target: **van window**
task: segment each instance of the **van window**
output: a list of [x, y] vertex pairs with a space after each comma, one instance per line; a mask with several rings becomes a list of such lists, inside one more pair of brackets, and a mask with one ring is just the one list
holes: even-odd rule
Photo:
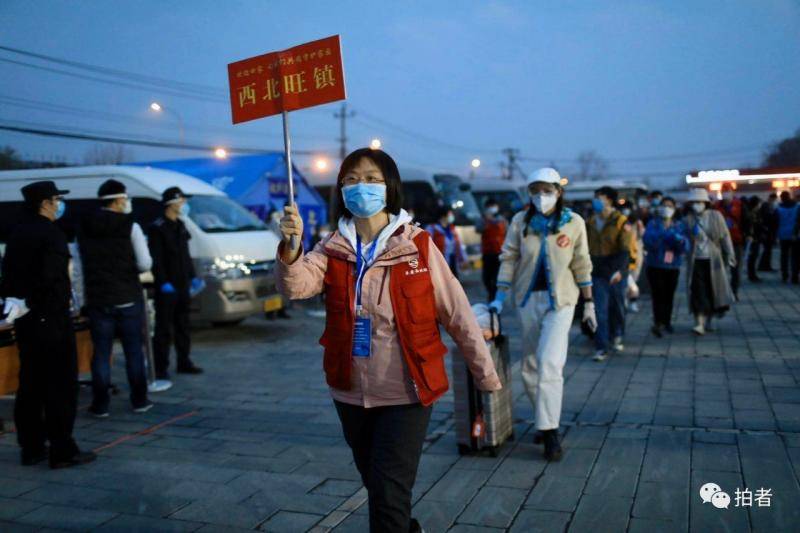
[[189, 199], [189, 205], [190, 209], [189, 216], [202, 230], [209, 233], [266, 230], [267, 226], [252, 213], [232, 200], [224, 196], [198, 195]]
[[516, 191], [508, 190], [500, 190], [496, 191], [473, 191], [475, 198], [482, 210], [484, 210], [485, 204], [489, 199], [493, 199], [498, 202], [501, 214], [506, 218], [510, 218], [525, 207], [524, 203]]

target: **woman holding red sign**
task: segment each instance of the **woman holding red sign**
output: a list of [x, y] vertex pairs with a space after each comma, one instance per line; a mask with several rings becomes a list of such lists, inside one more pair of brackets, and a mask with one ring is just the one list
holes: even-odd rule
[[522, 375], [526, 390], [535, 410], [536, 443], [544, 443], [546, 460], [560, 460], [562, 453], [558, 435], [563, 393], [563, 368], [566, 362], [569, 332], [580, 293], [584, 297], [583, 320], [593, 331], [597, 324], [592, 298], [591, 263], [584, 220], [565, 206], [560, 174], [552, 168], [543, 168], [532, 173], [528, 178], [529, 208], [517, 214], [512, 220], [502, 249], [497, 297], [489, 306], [500, 312], [508, 292], [512, 291], [519, 309], [523, 336], [523, 358]]
[[323, 368], [345, 436], [368, 494], [370, 530], [374, 533], [420, 531], [419, 524], [410, 517], [412, 490], [433, 404], [449, 387], [443, 359], [447, 349], [440, 338], [439, 325], [443, 326], [455, 341], [466, 360], [478, 388], [490, 391], [502, 388], [478, 323], [462, 288], [428, 234], [411, 223], [411, 218], [402, 208], [402, 182], [395, 162], [383, 150], [361, 149], [350, 154], [341, 165], [337, 181], [339, 228], [307, 254], [289, 247], [293, 235], [301, 241], [304, 226], [295, 207], [287, 207], [280, 228], [283, 240], [278, 251], [278, 282], [284, 294], [291, 299], [308, 299], [324, 291], [326, 295], [326, 327], [320, 342], [324, 347]]

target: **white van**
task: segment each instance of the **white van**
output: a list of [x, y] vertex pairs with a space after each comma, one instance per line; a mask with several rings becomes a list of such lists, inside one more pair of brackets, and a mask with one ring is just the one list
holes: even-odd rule
[[258, 218], [217, 189], [202, 181], [181, 173], [147, 167], [123, 166], [87, 166], [0, 172], [0, 242], [5, 242], [9, 232], [18, 219], [22, 204], [21, 188], [30, 182], [42, 180], [54, 180], [59, 188], [71, 191], [66, 197], [66, 211], [59, 223], [72, 239], [76, 224], [85, 213], [98, 207], [97, 189], [109, 177], [124, 183], [132, 200], [134, 218], [146, 232], [151, 223], [164, 213], [160, 202], [162, 193], [167, 187], [176, 186], [192, 197], [189, 201], [190, 215], [183, 220], [191, 236], [190, 251], [198, 276], [205, 279], [208, 287], [192, 301], [192, 320], [219, 324], [236, 323], [253, 314], [280, 309], [282, 300], [276, 289], [273, 272], [279, 238]]

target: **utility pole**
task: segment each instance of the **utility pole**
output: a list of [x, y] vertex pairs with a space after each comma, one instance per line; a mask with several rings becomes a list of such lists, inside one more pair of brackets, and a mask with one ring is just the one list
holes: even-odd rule
[[502, 150], [502, 153], [508, 158], [507, 165], [507, 179], [512, 180], [514, 179], [515, 168], [518, 168], [517, 164], [517, 160], [519, 156], [519, 149], [513, 148], [507, 148]]
[[343, 161], [347, 155], [346, 119], [356, 116], [354, 111], [347, 112], [347, 103], [343, 101], [340, 111], [334, 114], [334, 118], [340, 119], [340, 136], [338, 140], [340, 143], [339, 157]]

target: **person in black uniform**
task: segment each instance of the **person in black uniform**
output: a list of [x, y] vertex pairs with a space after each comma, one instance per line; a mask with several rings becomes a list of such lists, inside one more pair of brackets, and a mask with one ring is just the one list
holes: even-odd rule
[[15, 400], [14, 416], [23, 465], [34, 465], [48, 458], [45, 442], [50, 442], [49, 461], [51, 468], [64, 468], [93, 461], [96, 457], [92, 452], [81, 453], [72, 436], [78, 397], [76, 341], [71, 318], [71, 284], [68, 271], [70, 258], [66, 236], [53, 222], [64, 212], [63, 197], [69, 191], [59, 190], [51, 180], [28, 184], [22, 190], [27, 210], [21, 222], [13, 231], [7, 243], [0, 293], [6, 300], [5, 311], [8, 320], [14, 321], [20, 360], [19, 386]]
[[92, 362], [92, 378], [93, 400], [89, 413], [101, 419], [109, 416], [110, 358], [115, 335], [120, 338], [125, 355], [131, 402], [134, 413], [146, 413], [153, 405], [147, 398], [147, 380], [143, 345], [145, 341], [143, 333], [144, 307], [142, 286], [139, 279], [139, 273], [149, 271], [152, 263], [143, 231], [130, 214], [133, 209], [124, 184], [110, 178], [99, 187], [98, 196], [103, 204], [101, 208], [87, 215], [82, 221], [79, 233], [79, 243], [94, 351]]
[[169, 353], [174, 329], [174, 334], [178, 373], [195, 374], [202, 373], [202, 369], [194, 364], [190, 358], [190, 335], [189, 330], [190, 294], [202, 289], [203, 282], [197, 278], [189, 252], [188, 243], [190, 236], [179, 215], [188, 215], [187, 196], [177, 187], [172, 187], [165, 190], [162, 196], [164, 215], [155, 221], [149, 231], [149, 247], [153, 262], [153, 272], [155, 287], [155, 329], [153, 343], [154, 364], [157, 379], [164, 380], [169, 379]]

